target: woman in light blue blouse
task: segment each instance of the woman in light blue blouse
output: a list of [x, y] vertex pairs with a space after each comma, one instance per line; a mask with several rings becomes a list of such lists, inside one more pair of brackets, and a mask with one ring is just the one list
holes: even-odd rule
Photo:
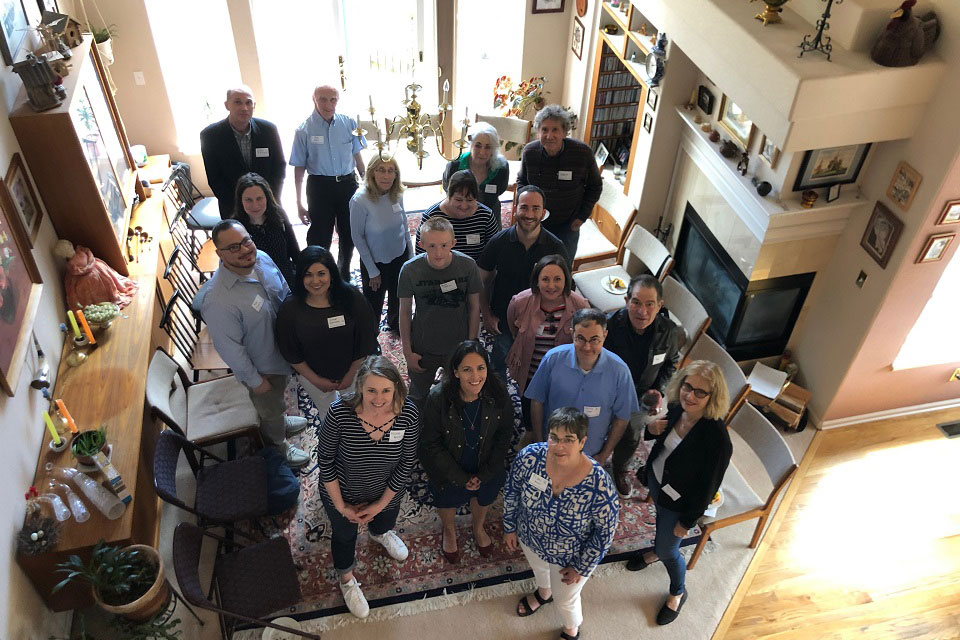
[[403, 206], [402, 193], [403, 188], [398, 165], [395, 159], [389, 156], [374, 156], [367, 168], [364, 186], [355, 193], [350, 202], [350, 222], [353, 241], [360, 255], [362, 288], [364, 296], [370, 304], [379, 324], [385, 296], [387, 299], [387, 313], [386, 330], [398, 331], [399, 305], [397, 295], [397, 286], [400, 270], [406, 260], [413, 255], [413, 247]]
[[588, 421], [585, 415], [573, 408], [566, 407], [555, 410], [548, 419], [548, 442], [531, 444], [520, 452], [512, 465], [504, 492], [504, 541], [509, 550], [521, 548], [535, 576], [538, 589], [521, 599], [516, 609], [520, 617], [530, 616], [547, 603], [556, 602], [563, 622], [560, 639], [577, 640], [582, 619], [580, 593], [587, 579], [606, 554], [613, 540], [618, 523], [619, 503], [614, 482], [598, 463], [582, 452], [586, 441]]

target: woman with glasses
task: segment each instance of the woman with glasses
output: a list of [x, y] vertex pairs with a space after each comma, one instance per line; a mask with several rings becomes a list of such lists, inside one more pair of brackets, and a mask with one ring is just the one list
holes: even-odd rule
[[413, 256], [413, 248], [403, 204], [402, 194], [403, 188], [398, 164], [392, 156], [374, 156], [367, 167], [364, 184], [352, 197], [350, 203], [350, 220], [352, 237], [361, 259], [361, 278], [363, 293], [372, 308], [378, 323], [381, 317], [385, 296], [387, 300], [386, 330], [399, 331], [399, 303], [397, 295], [397, 286], [400, 270], [406, 260]]
[[294, 262], [300, 251], [292, 226], [276, 199], [268, 182], [259, 174], [251, 172], [243, 175], [238, 180], [236, 187], [234, 218], [243, 225], [258, 248], [269, 255], [283, 275], [290, 287], [294, 287]]
[[580, 595], [587, 579], [609, 550], [618, 524], [619, 503], [614, 482], [598, 463], [583, 452], [587, 437], [587, 416], [572, 407], [555, 409], [547, 421], [548, 441], [531, 444], [522, 450], [513, 462], [504, 492], [503, 528], [505, 545], [511, 552], [521, 548], [534, 574], [537, 590], [519, 600], [516, 611], [521, 618], [534, 614], [544, 605], [555, 602], [562, 621], [561, 639], [574, 640], [580, 637], [580, 626], [583, 620]]
[[472, 258], [477, 260], [490, 239], [501, 230], [501, 221], [499, 215], [495, 215], [490, 208], [478, 201], [479, 195], [477, 180], [470, 171], [457, 171], [451, 175], [447, 184], [447, 194], [444, 200], [433, 205], [424, 212], [417, 233], [416, 244], [418, 253], [425, 252], [420, 245], [420, 231], [429, 219], [438, 216], [448, 219], [454, 230], [455, 243], [454, 249]]
[[456, 171], [467, 170], [476, 178], [479, 189], [478, 201], [485, 205], [499, 218], [501, 211], [500, 195], [506, 191], [509, 180], [509, 167], [507, 161], [500, 151], [500, 141], [497, 131], [491, 124], [484, 122], [477, 122], [469, 129], [470, 150], [447, 164], [442, 179], [443, 188], [446, 192], [451, 177]]
[[674, 374], [666, 390], [667, 416], [648, 425], [645, 439], [656, 439], [639, 479], [649, 490], [649, 494], [656, 506], [656, 534], [654, 550], [637, 554], [627, 562], [626, 569], [633, 571], [641, 570], [658, 560], [663, 562], [670, 579], [669, 595], [657, 616], [657, 624], [664, 625], [676, 620], [687, 597], [685, 582], [686, 564], [679, 551], [680, 542], [703, 514], [719, 488], [732, 455], [732, 444], [723, 420], [730, 407], [728, 391], [719, 365], [698, 359]]

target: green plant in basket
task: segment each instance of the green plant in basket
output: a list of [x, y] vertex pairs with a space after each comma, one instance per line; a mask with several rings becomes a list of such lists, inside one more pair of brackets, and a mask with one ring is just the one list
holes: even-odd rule
[[93, 457], [106, 445], [106, 430], [105, 426], [101, 426], [99, 429], [82, 432], [75, 437], [71, 446], [73, 452], [76, 457]]
[[109, 605], [118, 606], [130, 603], [143, 596], [151, 587], [157, 578], [158, 568], [150, 558], [137, 549], [122, 549], [116, 546], [108, 545], [101, 539], [93, 549], [89, 563], [84, 563], [79, 556], [73, 555], [66, 561], [57, 565], [57, 572], [66, 574], [66, 578], [56, 585], [52, 591], [56, 592], [74, 580], [82, 580], [91, 584], [101, 600]]
[[102, 27], [97, 27], [87, 24], [93, 36], [96, 43], [102, 43], [117, 35], [117, 24], [112, 24]]

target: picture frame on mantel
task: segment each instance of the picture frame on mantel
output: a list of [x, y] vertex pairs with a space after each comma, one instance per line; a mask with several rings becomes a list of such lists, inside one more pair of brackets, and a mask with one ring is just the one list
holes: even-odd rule
[[901, 210], [906, 211], [908, 210], [916, 194], [923, 177], [906, 162], [901, 161], [898, 165], [890, 182], [886, 194]]
[[564, 11], [565, 0], [532, 0], [532, 6], [531, 13], [535, 14], [546, 13], [559, 13]]
[[42, 220], [42, 211], [39, 200], [31, 184], [25, 165], [19, 152], [14, 154], [4, 180], [10, 191], [15, 209], [27, 234], [31, 247], [35, 244], [36, 239]]
[[755, 133], [756, 128], [752, 121], [744, 113], [728, 96], [723, 94], [721, 100], [717, 123], [720, 127], [724, 129], [743, 150], [749, 150]]
[[891, 255], [903, 230], [903, 222], [885, 205], [881, 202], [877, 201], [860, 243], [862, 248], [884, 269], [888, 263]]
[[7, 395], [12, 397], [17, 387], [21, 371], [26, 360], [25, 356], [40, 300], [42, 281], [39, 271], [32, 255], [26, 232], [17, 213], [8, 188], [4, 184], [0, 186], [0, 346], [0, 387]]
[[0, 53], [6, 66], [12, 66], [18, 59], [18, 53], [30, 27], [27, 21], [26, 13], [22, 0], [0, 0]]
[[916, 264], [934, 262], [942, 260], [947, 250], [954, 240], [956, 233], [942, 233], [931, 235], [927, 240], [922, 250], [915, 261]]
[[811, 150], [806, 151], [799, 171], [792, 190], [797, 191], [812, 189], [826, 188], [837, 184], [847, 184], [856, 182], [871, 147], [871, 143]]

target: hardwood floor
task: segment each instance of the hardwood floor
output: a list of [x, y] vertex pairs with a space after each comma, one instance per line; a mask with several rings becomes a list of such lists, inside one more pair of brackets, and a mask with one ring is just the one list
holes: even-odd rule
[[775, 518], [713, 638], [718, 639], [774, 638], [778, 640], [822, 638], [960, 639], [960, 438], [946, 439], [935, 424], [960, 419], [960, 410], [953, 409], [870, 423], [818, 433]]

